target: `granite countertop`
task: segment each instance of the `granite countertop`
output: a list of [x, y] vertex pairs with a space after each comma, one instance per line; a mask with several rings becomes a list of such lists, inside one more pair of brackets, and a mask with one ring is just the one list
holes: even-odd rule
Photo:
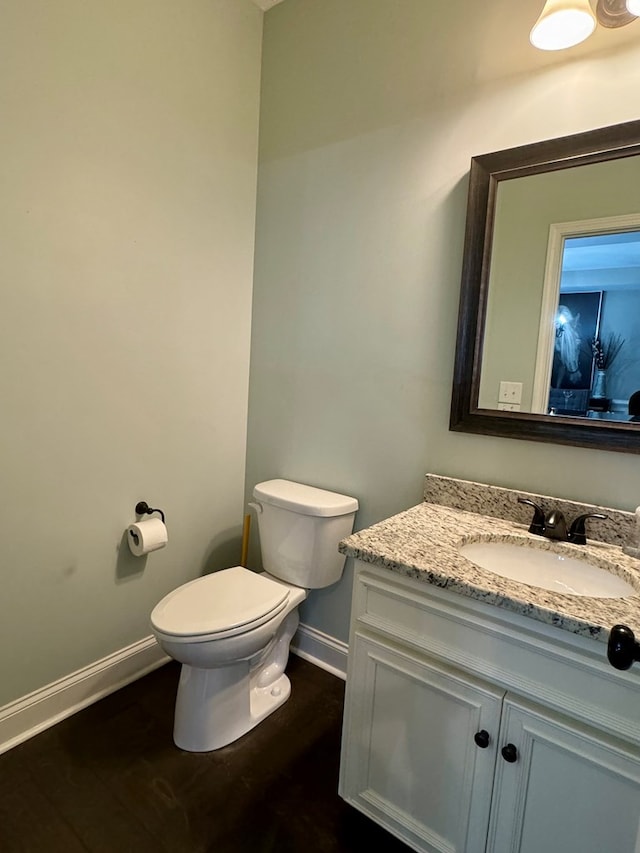
[[[609, 629], [615, 624], [626, 624], [640, 637], [640, 561], [624, 554], [620, 546], [592, 540], [583, 546], [556, 542], [528, 533], [528, 525], [437, 504], [424, 502], [348, 537], [340, 543], [340, 551], [346, 555], [437, 587], [515, 612], [576, 634], [607, 642]], [[633, 586], [637, 593], [625, 598], [596, 598], [553, 592], [507, 579], [480, 568], [459, 554], [460, 545], [489, 539], [518, 543], [525, 542], [538, 548], [577, 557], [617, 574]]]

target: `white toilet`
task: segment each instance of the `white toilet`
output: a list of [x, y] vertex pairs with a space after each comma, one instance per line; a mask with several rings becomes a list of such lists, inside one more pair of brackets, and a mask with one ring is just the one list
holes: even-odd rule
[[278, 478], [255, 485], [254, 494], [264, 571], [258, 574], [240, 566], [221, 570], [187, 583], [165, 596], [151, 612], [152, 631], [163, 650], [182, 665], [175, 710], [174, 741], [183, 750], [198, 752], [217, 750], [242, 736], [287, 700], [291, 687], [285, 672], [290, 642], [298, 626], [298, 605], [306, 598], [308, 589], [326, 587], [340, 580], [346, 558], [338, 552], [338, 542], [352, 532], [358, 501], [354, 498]]

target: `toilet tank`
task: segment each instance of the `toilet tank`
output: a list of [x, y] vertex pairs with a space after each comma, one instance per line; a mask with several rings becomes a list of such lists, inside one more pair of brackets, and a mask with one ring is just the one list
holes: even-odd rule
[[282, 479], [274, 479], [257, 484], [252, 492], [257, 504], [257, 514], [263, 567], [270, 575], [297, 586], [310, 589], [326, 587], [338, 581], [342, 574], [346, 557], [338, 552], [338, 542], [352, 532], [358, 501], [354, 498], [322, 489]]

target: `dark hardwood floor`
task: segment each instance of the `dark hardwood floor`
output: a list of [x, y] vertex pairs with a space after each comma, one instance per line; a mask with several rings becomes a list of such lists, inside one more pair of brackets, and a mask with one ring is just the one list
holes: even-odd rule
[[408, 848], [341, 800], [337, 793], [340, 738], [344, 685], [341, 680], [293, 655], [287, 665], [293, 692], [288, 702], [247, 735], [229, 746], [209, 754], [192, 754], [178, 750], [172, 742], [173, 707], [180, 666], [172, 662], [0, 756], [0, 852], [5, 853], [205, 853], [348, 853], [381, 849], [388, 853], [407, 853]]

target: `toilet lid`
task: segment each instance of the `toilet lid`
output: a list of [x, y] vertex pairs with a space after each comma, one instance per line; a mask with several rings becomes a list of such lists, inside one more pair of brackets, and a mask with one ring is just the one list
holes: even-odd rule
[[222, 633], [226, 634], [239, 632], [241, 628], [249, 629], [255, 622], [262, 623], [271, 614], [283, 609], [290, 593], [287, 587], [262, 575], [238, 566], [210, 574], [185, 584], [170, 593], [156, 605], [151, 615], [152, 625], [162, 633], [184, 636], [208, 635]]

